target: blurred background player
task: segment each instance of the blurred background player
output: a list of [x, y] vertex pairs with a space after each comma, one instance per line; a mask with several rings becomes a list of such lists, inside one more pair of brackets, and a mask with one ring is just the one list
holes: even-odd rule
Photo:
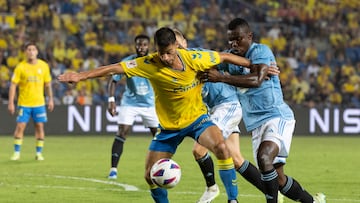
[[[126, 81], [126, 86], [120, 103], [119, 112], [116, 111], [115, 95], [114, 97], [117, 82], [121, 80], [122, 75], [117, 74], [112, 76], [109, 82], [109, 88], [108, 111], [113, 116], [118, 115], [118, 131], [113, 142], [111, 154], [111, 167], [108, 179], [117, 179], [117, 167], [121, 156], [123, 152], [124, 143], [131, 128], [135, 121], [135, 116], [140, 116], [145, 126], [150, 129], [152, 136], [155, 136], [159, 124], [155, 109], [154, 98], [154, 93], [150, 83], [147, 79], [140, 77], [123, 77]], [[135, 38], [135, 47], [136, 53], [125, 58], [121, 61], [126, 61], [148, 55], [149, 50], [150, 38], [146, 35], [137, 35]]]
[[285, 175], [284, 170], [286, 159], [289, 155], [293, 132], [295, 127], [295, 120], [293, 112], [289, 106], [284, 102], [279, 77], [276, 75], [271, 76], [268, 81], [264, 79], [267, 77], [269, 66], [276, 63], [276, 59], [271, 50], [265, 45], [253, 42], [253, 34], [247, 21], [241, 18], [234, 18], [228, 25], [228, 38], [232, 53], [248, 58], [254, 64], [254, 68], [250, 69], [243, 67], [226, 64], [221, 68], [229, 71], [230, 75], [225, 76], [215, 69], [212, 69], [201, 77], [204, 81], [223, 82], [239, 87], [243, 87], [239, 91], [240, 102], [243, 107], [243, 118], [247, 131], [252, 132], [252, 140], [254, 157], [261, 173], [261, 177], [265, 190], [266, 203], [276, 203], [278, 199], [278, 189], [284, 195], [292, 200], [307, 203], [326, 203], [325, 194], [319, 193], [313, 197], [292, 177]]
[[15, 106], [14, 104], [17, 87], [18, 87], [17, 109], [18, 113], [16, 121], [17, 123], [14, 134], [14, 153], [11, 157], [11, 160], [19, 160], [21, 147], [23, 141], [24, 131], [30, 118], [32, 118], [35, 126], [36, 150], [35, 160], [45, 160], [42, 154], [45, 134], [44, 129], [44, 123], [47, 122], [47, 114], [45, 106], [44, 88], [48, 98], [48, 110], [53, 111], [54, 106], [52, 89], [51, 86], [51, 78], [49, 66], [46, 62], [38, 58], [38, 50], [36, 44], [32, 42], [25, 44], [24, 48], [25, 54], [25, 60], [19, 63], [16, 67], [13, 74], [10, 87], [8, 109], [11, 114], [15, 114]]
[[[206, 82], [203, 87], [202, 93], [203, 101], [206, 103], [209, 110], [210, 117], [215, 124], [221, 129], [226, 144], [231, 152], [236, 171], [240, 173], [243, 177], [261, 191], [264, 192], [264, 188], [261, 179], [260, 180], [261, 175], [257, 168], [247, 160], [244, 159], [240, 151], [240, 139], [239, 141], [240, 132], [239, 125], [242, 118], [242, 109], [237, 94], [236, 87], [220, 82], [216, 83]], [[205, 179], [207, 187], [206, 187], [205, 191], [198, 201], [198, 203], [204, 203], [209, 202], [216, 198], [220, 193], [219, 188], [215, 181], [214, 165], [211, 157], [206, 148], [195, 142], [193, 150], [193, 154], [195, 159], [199, 165]], [[173, 28], [180, 46], [183, 48], [187, 48], [187, 42], [183, 34], [177, 29]], [[277, 67], [271, 67], [270, 74], [278, 75], [279, 72]], [[188, 48], [191, 50], [204, 50], [200, 48]]]

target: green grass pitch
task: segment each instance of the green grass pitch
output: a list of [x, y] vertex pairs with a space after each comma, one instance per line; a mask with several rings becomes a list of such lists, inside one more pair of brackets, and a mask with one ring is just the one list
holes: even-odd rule
[[[152, 202], [147, 185], [143, 178], [145, 156], [151, 136], [130, 135], [126, 142], [124, 152], [119, 165], [118, 181], [110, 181], [106, 178], [108, 174], [110, 165], [110, 153], [113, 136], [93, 136], [89, 135], [73, 136], [68, 135], [56, 136], [46, 136], [44, 154], [45, 160], [41, 162], [35, 161], [35, 143], [33, 135], [26, 135], [24, 141], [22, 149], [21, 160], [13, 162], [9, 160], [13, 150], [13, 140], [11, 135], [1, 135], [0, 140], [0, 202], [72, 202], [76, 203], [83, 202], [113, 202], [122, 203]], [[285, 168], [286, 173], [294, 177], [311, 193], [322, 192], [326, 194], [328, 203], [360, 203], [360, 137], [350, 136], [294, 136], [290, 155]], [[174, 188], [169, 190], [169, 198], [171, 203], [194, 203], [200, 196], [205, 188], [205, 184], [199, 169], [191, 154], [193, 143], [188, 137], [179, 147], [177, 152], [173, 159], [179, 163], [182, 168], [182, 178], [179, 184]], [[256, 203], [265, 202], [264, 196], [238, 174], [239, 202]], [[242, 154], [253, 163], [250, 136], [242, 136], [241, 140]], [[226, 202], [226, 194], [217, 173], [216, 178], [221, 187], [221, 194], [213, 203]], [[293, 202], [288, 199], [284, 199], [286, 203]]]

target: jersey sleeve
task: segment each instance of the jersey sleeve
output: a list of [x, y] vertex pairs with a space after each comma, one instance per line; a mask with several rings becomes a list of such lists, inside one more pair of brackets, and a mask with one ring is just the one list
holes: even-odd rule
[[140, 57], [130, 60], [120, 62], [120, 64], [123, 68], [124, 72], [127, 77], [131, 77], [136, 76], [140, 77], [149, 78], [155, 73], [156, 69], [156, 65], [152, 60], [153, 55], [147, 55], [149, 56]]

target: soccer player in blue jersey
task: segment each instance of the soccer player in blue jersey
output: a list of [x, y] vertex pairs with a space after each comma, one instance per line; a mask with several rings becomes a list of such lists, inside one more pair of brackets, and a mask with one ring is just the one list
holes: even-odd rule
[[[217, 83], [205, 82], [202, 93], [204, 103], [206, 103], [209, 110], [210, 117], [215, 124], [221, 129], [225, 142], [229, 149], [233, 159], [235, 168], [243, 177], [261, 191], [264, 192], [264, 187], [260, 177], [261, 175], [257, 168], [247, 160], [245, 160], [240, 151], [240, 142], [239, 138], [240, 132], [239, 125], [242, 118], [242, 109], [237, 95], [237, 91], [236, 87], [225, 83]], [[201, 170], [206, 181], [206, 187], [205, 191], [198, 201], [198, 203], [205, 203], [210, 202], [219, 195], [219, 188], [215, 182], [214, 171], [214, 167], [212, 159], [206, 148], [195, 142], [193, 150], [193, 154]], [[176, 35], [177, 41], [182, 48], [187, 48], [187, 42], [183, 34], [178, 29], [173, 29]], [[271, 66], [270, 69], [269, 74], [279, 75], [278, 67]], [[205, 50], [201, 48], [188, 48], [188, 50]]]
[[243, 119], [247, 130], [252, 132], [253, 153], [261, 173], [261, 178], [265, 188], [265, 195], [267, 203], [276, 203], [278, 198], [278, 190], [287, 197], [295, 201], [299, 201], [305, 203], [326, 203], [325, 194], [319, 193], [313, 197], [293, 178], [284, 174], [284, 167], [286, 159], [289, 154], [292, 137], [295, 126], [295, 120], [293, 112], [289, 106], [284, 102], [279, 77], [275, 75], [271, 76], [269, 80], [265, 80], [268, 74], [268, 69], [271, 64], [276, 64], [276, 60], [271, 50], [265, 45], [253, 42], [253, 34], [247, 21], [237, 17], [228, 24], [228, 37], [231, 48], [229, 51], [237, 55], [246, 57], [251, 61], [253, 65], [251, 69], [241, 66], [236, 66], [229, 64], [223, 64], [219, 68], [229, 71], [230, 75], [224, 75], [215, 69], [212, 69], [202, 75], [201, 79], [205, 81], [220, 82], [224, 82], [241, 88], [239, 92], [240, 101], [243, 108]]
[[197, 76], [198, 73], [210, 68], [215, 65], [225, 62], [247, 67], [251, 66], [251, 62], [243, 57], [237, 56], [230, 53], [222, 53], [214, 51], [191, 51], [182, 49], [178, 49], [178, 44], [176, 40], [175, 34], [172, 29], [164, 27], [157, 30], [154, 37], [157, 52], [132, 60], [100, 67], [95, 69], [78, 73], [68, 72], [58, 76], [59, 81], [64, 82], [77, 82], [82, 80], [115, 74], [124, 74], [128, 77], [136, 76], [148, 78], [153, 88], [155, 95], [155, 106], [160, 125], [160, 130], [153, 139], [149, 147], [149, 151], [146, 158], [145, 173], [145, 178], [150, 187], [151, 195], [155, 202], [160, 203], [169, 203], [166, 189], [157, 187], [150, 179], [150, 170], [153, 164], [158, 160], [162, 158], [171, 158], [176, 151], [177, 147], [183, 140], [188, 135], [215, 154], [220, 176], [224, 184], [228, 198], [228, 202], [237, 202], [237, 194], [236, 173], [231, 155], [226, 145], [220, 129], [212, 122], [207, 113], [207, 109], [202, 100], [201, 92], [203, 86]]
[[[140, 116], [145, 126], [150, 129], [152, 136], [155, 136], [159, 124], [155, 109], [154, 96], [154, 92], [148, 79], [140, 77], [129, 77], [131, 78], [124, 77], [126, 84], [125, 90], [123, 94], [118, 112], [117, 113], [114, 93], [115, 95], [116, 84], [122, 79], [122, 75], [118, 74], [112, 76], [109, 82], [108, 112], [113, 116], [118, 116], [118, 130], [113, 143], [111, 153], [111, 166], [108, 179], [117, 179], [117, 169], [119, 161], [123, 151], [123, 147], [127, 136], [134, 122], [136, 116]], [[146, 35], [139, 35], [135, 37], [135, 46], [136, 54], [125, 57], [122, 61], [132, 60], [136, 58], [148, 55], [149, 50], [150, 38]]]

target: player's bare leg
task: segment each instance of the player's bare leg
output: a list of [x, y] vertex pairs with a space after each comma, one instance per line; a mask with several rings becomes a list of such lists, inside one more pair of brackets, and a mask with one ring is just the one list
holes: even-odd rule
[[19, 160], [20, 158], [21, 147], [23, 142], [23, 139], [24, 131], [26, 127], [27, 123], [23, 122], [19, 122], [21, 123], [17, 123], [14, 133], [14, 152], [10, 159], [11, 160]]
[[273, 165], [273, 162], [276, 156], [278, 155], [279, 149], [278, 145], [274, 142], [270, 141], [264, 141], [260, 144], [257, 155], [257, 160], [261, 174], [261, 178], [263, 182], [265, 190], [265, 195], [267, 203], [277, 203], [279, 185], [278, 180], [278, 175]]
[[145, 173], [144, 177], [147, 183], [149, 184], [150, 188], [151, 195], [155, 202], [160, 203], [168, 203], [169, 201], [167, 196], [167, 190], [163, 188], [160, 188], [152, 182], [150, 175], [150, 172], [151, 168], [156, 161], [163, 158], [171, 158], [173, 154], [167, 152], [149, 151], [146, 158], [145, 169]]
[[110, 172], [108, 178], [111, 179], [117, 179], [117, 170], [118, 164], [120, 160], [121, 156], [123, 152], [124, 143], [125, 143], [127, 136], [131, 128], [131, 125], [127, 125], [119, 124], [118, 127], [118, 131], [115, 137], [112, 145], [111, 154], [111, 165]]
[[198, 164], [201, 170], [203, 175], [206, 182], [206, 186], [205, 191], [198, 201], [196, 202], [199, 203], [205, 203], [210, 202], [216, 198], [220, 193], [219, 187], [218, 186], [215, 181], [214, 166], [213, 161], [209, 153], [208, 154], [208, 149], [195, 142], [194, 145], [192, 152], [194, 157]]
[[44, 123], [38, 122], [39, 123], [35, 123], [35, 129], [36, 147], [36, 154], [35, 159], [39, 161], [45, 160], [42, 154], [43, 149], [44, 145], [45, 132], [44, 131]]
[[228, 201], [237, 201], [236, 199], [238, 194], [237, 183], [236, 173], [234, 168], [234, 164], [230, 152], [225, 143], [224, 139], [220, 130], [216, 125], [207, 128], [201, 135], [198, 140], [199, 143], [211, 151], [215, 155], [217, 159], [217, 163], [219, 170], [220, 177], [225, 187], [228, 197]]
[[240, 137], [239, 133], [232, 133], [225, 141], [231, 153], [232, 158], [233, 158], [236, 171], [245, 179], [250, 183], [260, 190], [260, 191], [264, 193], [264, 185], [261, 179], [261, 174], [256, 166], [252, 164], [252, 163], [245, 159], [241, 153], [240, 146]]

